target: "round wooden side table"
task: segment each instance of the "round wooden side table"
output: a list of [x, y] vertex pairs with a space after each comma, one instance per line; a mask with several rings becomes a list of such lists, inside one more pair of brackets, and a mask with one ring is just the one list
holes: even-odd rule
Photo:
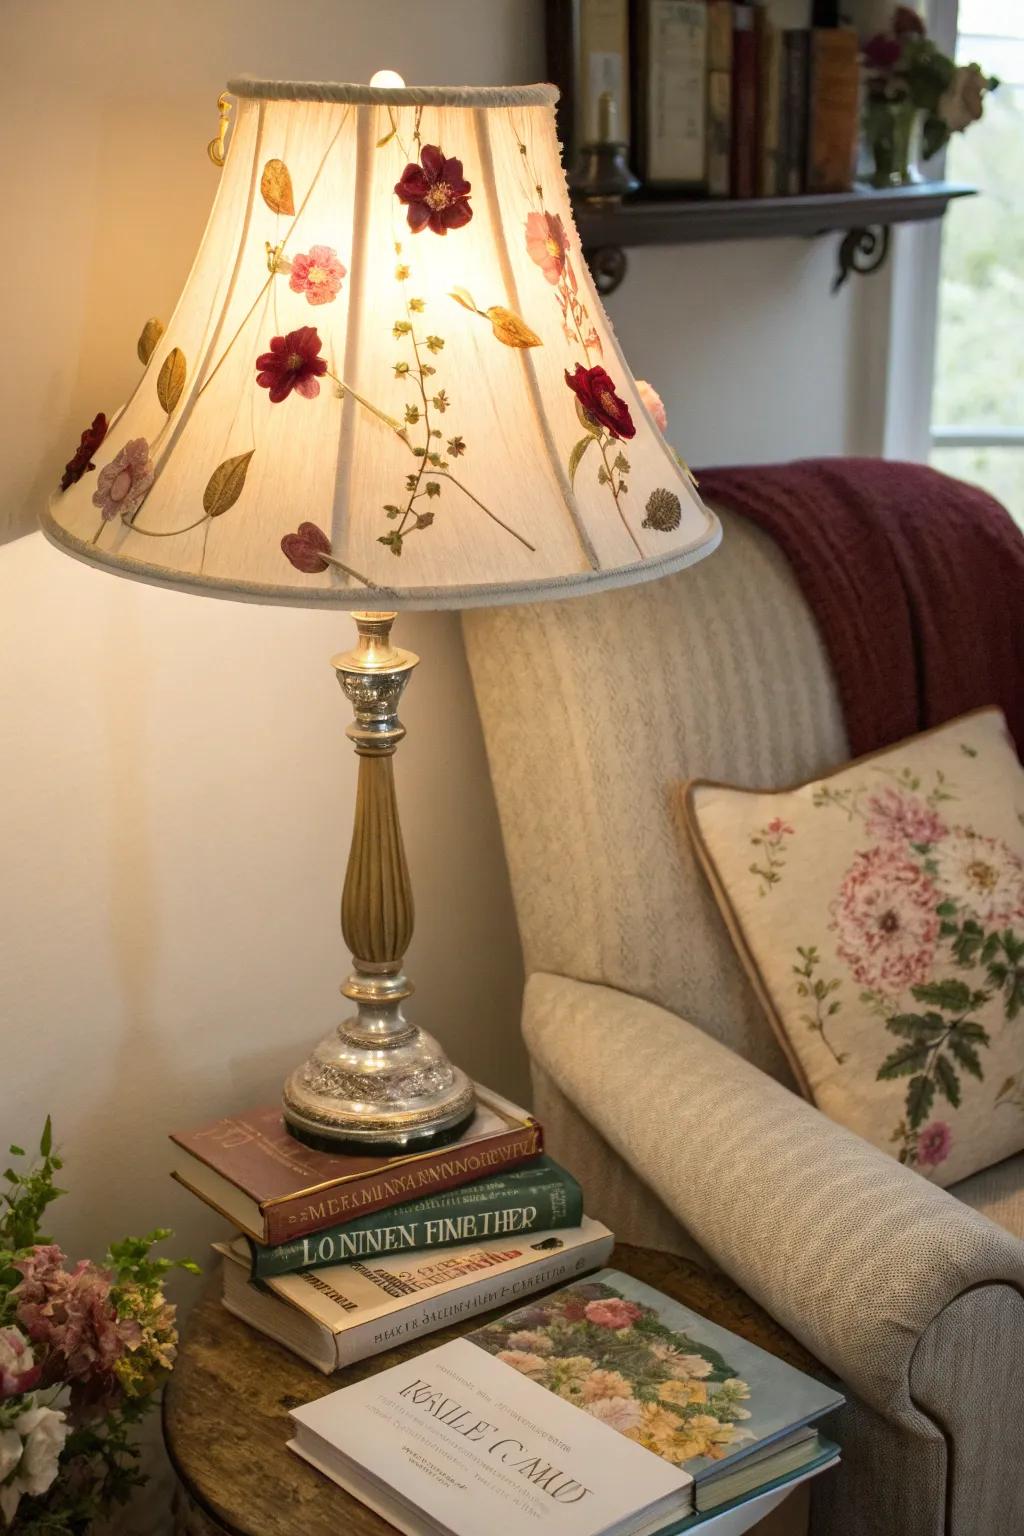
[[[394, 1536], [394, 1528], [288, 1450], [289, 1410], [481, 1325], [486, 1315], [424, 1337], [328, 1378], [228, 1313], [219, 1302], [219, 1277], [215, 1277], [185, 1324], [176, 1368], [164, 1393], [163, 1418], [165, 1443], [180, 1484], [176, 1501], [176, 1536]], [[724, 1276], [713, 1274], [680, 1257], [649, 1249], [618, 1245], [610, 1263], [810, 1374], [821, 1375], [821, 1367], [801, 1346]], [[765, 1523], [757, 1533], [801, 1528], [787, 1520], [785, 1526]], [[790, 1497], [801, 1501], [803, 1488]]]

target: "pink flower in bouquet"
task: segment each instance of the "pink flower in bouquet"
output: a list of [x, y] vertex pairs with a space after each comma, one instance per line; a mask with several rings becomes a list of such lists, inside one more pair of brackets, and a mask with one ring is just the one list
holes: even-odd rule
[[837, 935], [837, 951], [861, 986], [891, 996], [928, 979], [939, 933], [939, 919], [935, 911], [940, 899], [934, 880], [895, 845], [881, 845], [857, 854], [831, 907], [831, 926]]
[[118, 1391], [114, 1368], [123, 1355], [142, 1341], [142, 1326], [132, 1318], [119, 1319], [111, 1299], [111, 1276], [89, 1260], [82, 1260], [69, 1272], [63, 1266], [65, 1257], [57, 1245], [38, 1246], [27, 1258], [14, 1264], [24, 1278], [10, 1293], [17, 1306], [17, 1320], [43, 1352], [43, 1377], [47, 1384], [70, 1383], [77, 1397], [96, 1402]]
[[923, 1166], [934, 1167], [948, 1158], [952, 1144], [952, 1134], [949, 1126], [943, 1122], [935, 1121], [924, 1127], [919, 1133], [917, 1143], [917, 1162]]
[[870, 796], [867, 802], [867, 829], [874, 838], [883, 842], [898, 841], [921, 844], [930, 844], [938, 841], [946, 835], [948, 829], [937, 813], [921, 798], [887, 785], [880, 793]]
[[663, 435], [667, 432], [667, 414], [663, 403], [659, 394], [647, 381], [638, 379], [636, 383], [639, 396], [643, 405]]
[[641, 1316], [642, 1310], [639, 1305], [614, 1297], [609, 1299], [590, 1301], [585, 1308], [586, 1320], [596, 1325], [614, 1330], [628, 1329]]
[[0, 1400], [29, 1392], [37, 1385], [41, 1376], [41, 1367], [35, 1363], [32, 1348], [20, 1329], [14, 1326], [0, 1327]]
[[898, 38], [889, 34], [879, 33], [871, 38], [865, 45], [863, 51], [865, 62], [871, 69], [884, 72], [893, 68], [900, 60], [902, 53], [902, 44]]

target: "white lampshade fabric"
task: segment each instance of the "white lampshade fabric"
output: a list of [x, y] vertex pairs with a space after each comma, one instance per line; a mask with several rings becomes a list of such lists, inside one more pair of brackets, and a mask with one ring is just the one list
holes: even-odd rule
[[162, 333], [152, 324], [139, 346], [147, 361], [133, 393], [107, 429], [87, 433], [42, 521], [49, 536], [70, 552], [130, 576], [196, 591], [273, 602], [365, 608], [460, 607], [607, 587], [667, 573], [714, 550], [721, 529], [644, 407], [586, 268], [574, 225], [555, 132], [553, 87], [397, 89], [237, 80], [229, 146], [210, 220], [175, 313]]

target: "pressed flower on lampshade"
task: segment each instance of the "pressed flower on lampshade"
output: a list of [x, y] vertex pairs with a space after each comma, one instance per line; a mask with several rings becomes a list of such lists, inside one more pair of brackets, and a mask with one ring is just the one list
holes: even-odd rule
[[316, 328], [304, 326], [283, 336], [276, 336], [271, 339], [269, 351], [257, 357], [255, 365], [257, 372], [256, 381], [259, 386], [268, 390], [270, 401], [276, 404], [286, 399], [293, 390], [306, 399], [314, 399], [320, 392], [319, 377], [327, 372], [327, 361], [319, 355], [322, 344]]
[[420, 151], [420, 164], [408, 163], [394, 190], [396, 195], [407, 208], [407, 220], [410, 230], [417, 232], [428, 226], [435, 234], [446, 235], [449, 229], [460, 229], [472, 219], [473, 211], [469, 201], [471, 186], [464, 176], [462, 161], [457, 158], [447, 158], [438, 146], [427, 144]]

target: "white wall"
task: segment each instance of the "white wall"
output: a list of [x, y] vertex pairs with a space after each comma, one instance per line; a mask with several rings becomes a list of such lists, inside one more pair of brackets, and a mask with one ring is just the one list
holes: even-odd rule
[[[200, 1253], [217, 1226], [164, 1175], [168, 1128], [274, 1095], [283, 1073], [339, 1014], [336, 986], [347, 968], [336, 916], [355, 783], [344, 705], [326, 660], [349, 639], [346, 617], [237, 606], [141, 587], [82, 568], [33, 535], [0, 549], [0, 1140], [30, 1141], [49, 1109], [66, 1152], [72, 1197], [54, 1214], [56, 1233], [76, 1250], [100, 1252], [108, 1237], [165, 1222], [178, 1228], [181, 1246]], [[135, 338], [147, 315], [168, 316], [205, 218], [217, 174], [204, 155], [222, 82], [234, 73], [363, 79], [385, 64], [414, 81], [525, 81], [543, 71], [540, 0], [91, 0], [5, 0], [0, 16], [6, 99], [0, 127], [5, 209], [3, 366], [0, 370], [0, 521], [40, 502], [96, 409], [112, 410], [136, 375]], [[869, 288], [828, 298], [834, 240], [641, 251], [611, 309], [628, 355], [666, 397], [680, 450], [695, 464], [861, 449]], [[402, 622], [400, 639], [425, 657], [402, 712], [411, 732], [397, 765], [420, 918], [409, 967], [420, 986], [414, 1009], [469, 1069], [517, 1095], [527, 1090], [516, 1020], [521, 975], [513, 913], [456, 620], [419, 615]]]

